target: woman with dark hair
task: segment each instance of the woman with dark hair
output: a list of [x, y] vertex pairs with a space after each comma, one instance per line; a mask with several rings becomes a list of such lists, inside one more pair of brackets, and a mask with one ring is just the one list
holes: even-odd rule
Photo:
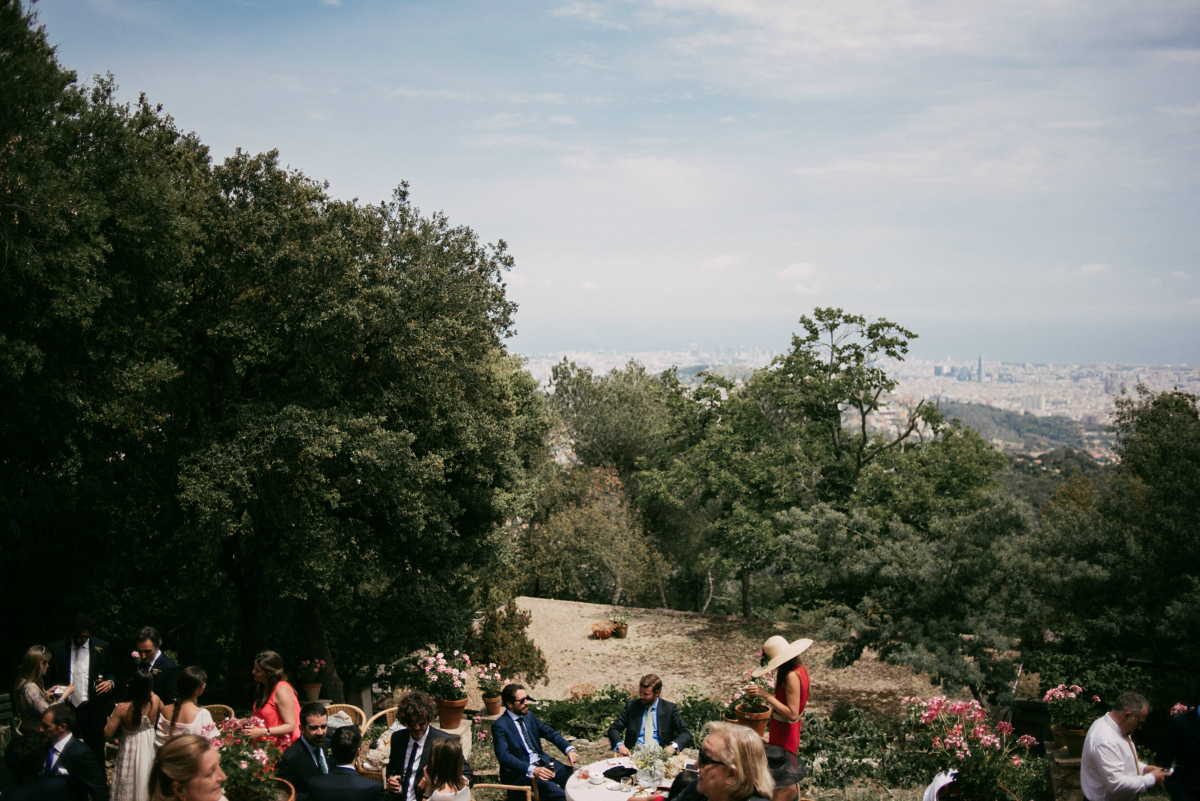
[[425, 791], [430, 801], [471, 801], [471, 793], [464, 771], [464, 760], [461, 743], [458, 737], [442, 737], [432, 741], [430, 758], [425, 770]]
[[256, 656], [252, 674], [260, 689], [253, 708], [253, 716], [263, 719], [264, 727], [243, 726], [243, 733], [251, 737], [272, 737], [281, 750], [285, 750], [299, 735], [300, 730], [298, 725], [300, 704], [295, 689], [288, 683], [281, 656], [274, 651], [263, 651]]
[[157, 753], [148, 779], [149, 801], [224, 801], [223, 786], [227, 775], [221, 770], [218, 750], [205, 738], [195, 735], [182, 735], [169, 741]]
[[116, 801], [149, 801], [148, 781], [156, 751], [154, 723], [163, 709], [160, 699], [153, 693], [153, 677], [148, 669], [138, 668], [129, 684], [128, 691], [130, 700], [117, 704], [104, 729], [105, 739], [119, 734], [119, 747], [114, 766], [111, 797]]
[[751, 674], [757, 678], [777, 668], [774, 696], [756, 685], [747, 691], [764, 699], [771, 709], [769, 728], [769, 743], [783, 750], [776, 753], [777, 762], [772, 772], [776, 783], [774, 801], [790, 801], [799, 797], [798, 780], [804, 775], [797, 756], [801, 733], [801, 715], [807, 704], [811, 682], [808, 671], [799, 656], [812, 645], [814, 641], [805, 638], [789, 643], [784, 637], [776, 635], [769, 638], [763, 646], [762, 665]]
[[50, 651], [42, 645], [33, 645], [26, 651], [18, 671], [18, 676], [13, 689], [13, 701], [20, 719], [22, 733], [26, 736], [37, 736], [40, 727], [42, 716], [51, 703], [58, 698], [66, 698], [74, 693], [76, 687], [72, 684], [66, 687], [57, 686], [50, 688], [44, 687], [44, 676], [47, 671], [51, 657]]
[[178, 699], [175, 704], [165, 706], [158, 720], [156, 730], [156, 743], [160, 747], [173, 737], [184, 734], [195, 734], [206, 737], [214, 736], [216, 732], [215, 724], [209, 711], [199, 706], [198, 700], [206, 688], [207, 674], [200, 666], [190, 666], [181, 671], [177, 680]]

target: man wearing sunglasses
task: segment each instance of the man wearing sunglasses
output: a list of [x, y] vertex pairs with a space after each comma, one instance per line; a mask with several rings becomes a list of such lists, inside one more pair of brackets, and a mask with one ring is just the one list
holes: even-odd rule
[[[493, 744], [499, 765], [501, 784], [526, 785], [536, 780], [539, 801], [560, 801], [565, 798], [564, 787], [579, 757], [578, 753], [563, 736], [536, 718], [529, 710], [529, 696], [523, 685], [514, 683], [503, 687], [502, 698], [506, 710], [492, 725]], [[542, 738], [548, 740], [561, 750], [569, 761], [570, 767], [557, 762], [545, 754], [541, 745]], [[509, 801], [524, 798], [524, 793], [509, 791]]]

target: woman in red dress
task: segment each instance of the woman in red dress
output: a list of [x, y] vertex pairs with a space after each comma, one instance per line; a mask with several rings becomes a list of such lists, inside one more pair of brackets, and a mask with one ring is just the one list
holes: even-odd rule
[[300, 704], [294, 688], [288, 683], [281, 657], [273, 651], [263, 651], [256, 656], [252, 674], [261, 689], [254, 705], [253, 715], [262, 719], [266, 723], [264, 727], [243, 726], [243, 733], [251, 737], [271, 737], [282, 751], [286, 749], [299, 735], [298, 721]]
[[775, 696], [757, 687], [752, 687], [749, 692], [764, 699], [771, 709], [768, 744], [779, 746], [790, 756], [788, 769], [776, 777], [777, 787], [772, 801], [787, 801], [798, 798], [798, 761], [796, 757], [801, 735], [801, 715], [807, 704], [811, 683], [809, 674], [799, 656], [814, 643], [811, 639], [803, 638], [791, 643], [781, 636], [771, 636], [763, 646], [763, 665], [752, 673], [753, 677], [759, 677], [777, 668]]

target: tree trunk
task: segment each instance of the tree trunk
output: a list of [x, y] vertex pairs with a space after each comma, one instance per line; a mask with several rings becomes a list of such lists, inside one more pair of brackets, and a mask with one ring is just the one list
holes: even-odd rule
[[322, 679], [324, 690], [334, 703], [346, 703], [343, 683], [337, 671], [328, 641], [322, 617], [316, 605], [310, 599], [303, 599], [299, 605], [304, 635], [309, 654], [307, 658], [324, 660], [326, 664], [324, 671], [317, 677]]
[[750, 570], [744, 569], [741, 574], [742, 617], [751, 618], [750, 589]]
[[709, 605], [712, 599], [714, 592], [712, 573], [710, 569], [707, 575], [708, 591], [707, 596], [703, 604], [699, 610], [702, 614], [706, 612]]
[[245, 567], [248, 561], [242, 551], [243, 540], [248, 533], [243, 529], [224, 542], [220, 556], [220, 561], [233, 586], [238, 608], [239, 648], [236, 661], [228, 667], [232, 684], [230, 688], [239, 698], [253, 693], [250, 675], [255, 656], [261, 651], [264, 639], [263, 610], [263, 596], [261, 580]]

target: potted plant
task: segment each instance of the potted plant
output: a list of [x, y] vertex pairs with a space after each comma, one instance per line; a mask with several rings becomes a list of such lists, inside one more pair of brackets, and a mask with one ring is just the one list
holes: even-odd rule
[[469, 655], [456, 650], [448, 658], [442, 651], [418, 657], [414, 671], [418, 681], [437, 702], [440, 728], [447, 731], [459, 729], [463, 713], [467, 701], [466, 684], [467, 673], [471, 665]]
[[301, 660], [299, 674], [301, 682], [303, 701], [308, 702], [318, 701], [323, 684], [319, 679], [321, 673], [327, 663], [322, 659]]
[[1100, 701], [1099, 696], [1087, 697], [1080, 686], [1060, 684], [1046, 692], [1043, 699], [1047, 704], [1056, 743], [1066, 746], [1071, 758], [1081, 758], [1086, 731], [1101, 712], [1097, 705]]
[[752, 686], [756, 686], [770, 693], [774, 693], [774, 682], [773, 677], [751, 677], [751, 671], [747, 671], [743, 674], [751, 679], [742, 689], [740, 699], [735, 708], [737, 722], [753, 729], [761, 736], [765, 735], [770, 715], [770, 706], [764, 698], [747, 692]]
[[501, 694], [504, 686], [511, 682], [507, 679], [503, 678], [499, 671], [499, 666], [490, 662], [488, 665], [480, 668], [477, 673], [480, 690], [484, 701], [486, 714], [494, 717], [502, 712]]
[[[221, 768], [227, 776], [223, 791], [233, 801], [276, 801], [283, 785], [275, 780], [274, 767], [281, 753], [272, 738], [266, 737], [252, 739], [244, 735], [241, 730], [242, 722], [231, 718], [221, 724], [219, 736], [214, 741], [218, 748]], [[266, 722], [257, 718], [251, 718], [249, 722], [251, 727], [264, 727]]]
[[616, 638], [626, 638], [629, 624], [631, 618], [628, 613], [614, 613], [611, 617], [610, 621], [613, 625], [612, 637]]
[[596, 639], [608, 639], [613, 633], [614, 627], [613, 623], [606, 621], [601, 622], [596, 622], [592, 624], [591, 629], [593, 634]]
[[919, 698], [903, 698], [906, 709], [906, 728], [899, 747], [922, 753], [928, 760], [930, 772], [955, 771], [955, 780], [939, 791], [939, 799], [961, 799], [965, 801], [1014, 801], [1015, 796], [1005, 787], [1031, 746], [1037, 745], [1037, 740], [1029, 735], [1014, 738], [1012, 725], [1003, 721], [991, 723], [984, 708], [975, 700], [951, 702], [941, 695], [924, 702]]

